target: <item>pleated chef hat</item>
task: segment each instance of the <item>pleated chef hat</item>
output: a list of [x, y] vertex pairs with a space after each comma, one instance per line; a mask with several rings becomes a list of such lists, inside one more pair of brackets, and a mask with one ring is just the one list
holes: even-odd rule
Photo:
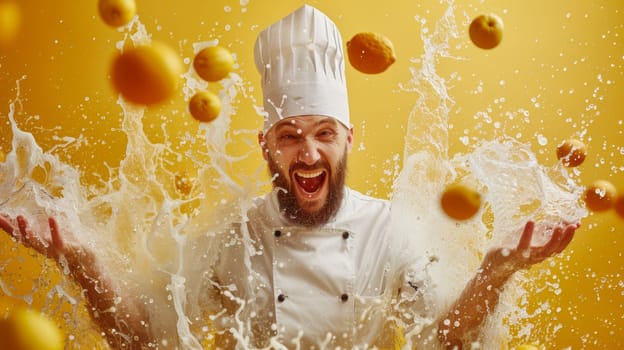
[[304, 5], [262, 31], [256, 41], [254, 51], [255, 65], [261, 75], [261, 81], [265, 113], [264, 134], [277, 122], [288, 117], [304, 115], [321, 115], [333, 117], [349, 128], [349, 110], [345, 74], [345, 65], [342, 39], [336, 26], [327, 16], [317, 9], [308, 5]]

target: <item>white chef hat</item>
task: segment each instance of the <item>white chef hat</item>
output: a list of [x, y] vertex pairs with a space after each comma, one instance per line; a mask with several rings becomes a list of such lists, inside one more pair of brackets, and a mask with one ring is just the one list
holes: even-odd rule
[[345, 76], [345, 65], [342, 40], [336, 25], [324, 14], [317, 9], [308, 5], [304, 5], [262, 31], [256, 41], [254, 51], [255, 64], [261, 76], [265, 116], [264, 127], [265, 134], [275, 123], [285, 118], [302, 115], [321, 115], [333, 117], [350, 129], [348, 100]]

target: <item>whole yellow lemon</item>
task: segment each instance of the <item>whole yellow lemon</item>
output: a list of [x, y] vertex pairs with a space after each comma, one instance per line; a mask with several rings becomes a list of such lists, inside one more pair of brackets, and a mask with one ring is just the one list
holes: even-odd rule
[[234, 70], [234, 59], [229, 50], [221, 46], [209, 46], [199, 51], [195, 56], [193, 62], [193, 67], [199, 76], [206, 81], [211, 82], [218, 81], [228, 76], [227, 75]]
[[162, 42], [153, 42], [152, 44], [133, 47], [125, 50], [114, 58], [111, 71], [111, 77], [114, 88], [127, 100], [136, 104], [151, 105], [161, 103], [170, 98], [178, 89], [180, 82], [180, 77], [183, 71], [183, 63], [175, 50]]
[[499, 45], [502, 40], [503, 34], [503, 22], [501, 18], [495, 14], [482, 14], [473, 19], [469, 27], [469, 35], [472, 42], [478, 47], [482, 49], [492, 49]]
[[466, 186], [459, 184], [455, 184], [447, 187], [443, 193], [440, 201], [443, 211], [450, 217], [457, 220], [466, 220], [474, 216], [479, 210], [481, 206], [481, 195], [476, 191]]
[[16, 3], [12, 2], [0, 2], [0, 45], [8, 45], [13, 42], [19, 31], [21, 22], [21, 12], [19, 7]]
[[2, 343], [3, 349], [20, 350], [62, 350], [64, 347], [64, 337], [61, 331], [54, 322], [42, 314], [36, 311], [24, 308], [19, 308], [14, 310], [9, 315], [7, 319], [0, 320], [0, 338]]
[[393, 44], [388, 38], [381, 34], [369, 32], [356, 33], [346, 44], [347, 48], [347, 53], [350, 64], [357, 70], [363, 73], [370, 74], [377, 74], [386, 71], [396, 60]]
[[221, 101], [218, 96], [211, 92], [206, 90], [196, 92], [189, 102], [189, 110], [192, 116], [197, 120], [201, 122], [210, 122], [217, 118], [221, 110]]
[[98, 9], [100, 17], [106, 24], [112, 27], [119, 27], [128, 23], [136, 15], [136, 4], [134, 0], [98, 0]]
[[597, 212], [603, 212], [612, 208], [617, 194], [615, 186], [607, 180], [598, 180], [585, 188], [584, 198], [586, 207], [592, 211]]
[[556, 151], [558, 159], [567, 167], [574, 167], [578, 166], [583, 163], [586, 157], [586, 147], [584, 143], [579, 140], [575, 139], [570, 139], [564, 141], [558, 146]]

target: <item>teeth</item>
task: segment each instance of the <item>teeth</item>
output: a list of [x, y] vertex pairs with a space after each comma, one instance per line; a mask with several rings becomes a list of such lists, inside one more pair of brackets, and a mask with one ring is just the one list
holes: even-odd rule
[[299, 176], [303, 178], [312, 178], [320, 176], [323, 172], [324, 171], [320, 170], [319, 171], [308, 173], [297, 172], [296, 174]]

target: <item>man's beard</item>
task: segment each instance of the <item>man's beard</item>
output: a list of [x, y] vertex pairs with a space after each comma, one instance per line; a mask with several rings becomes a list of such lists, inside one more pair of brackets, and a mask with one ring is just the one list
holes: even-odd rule
[[309, 166], [299, 163], [294, 163], [290, 168], [287, 174], [283, 173], [276, 162], [269, 155], [268, 160], [269, 170], [273, 178], [273, 184], [274, 188], [278, 188], [278, 201], [281, 211], [290, 222], [309, 227], [319, 226], [326, 223], [335, 216], [341, 204], [344, 194], [344, 187], [346, 175], [347, 157], [348, 152], [345, 150], [344, 154], [335, 168], [335, 172], [331, 172], [328, 181], [328, 194], [325, 202], [321, 209], [313, 213], [309, 213], [303, 210], [299, 205], [293, 187], [297, 185], [293, 183], [289, 186], [286, 177], [293, 173], [296, 169], [317, 169], [320, 167], [331, 170], [330, 166], [324, 161], [320, 161], [316, 164]]

